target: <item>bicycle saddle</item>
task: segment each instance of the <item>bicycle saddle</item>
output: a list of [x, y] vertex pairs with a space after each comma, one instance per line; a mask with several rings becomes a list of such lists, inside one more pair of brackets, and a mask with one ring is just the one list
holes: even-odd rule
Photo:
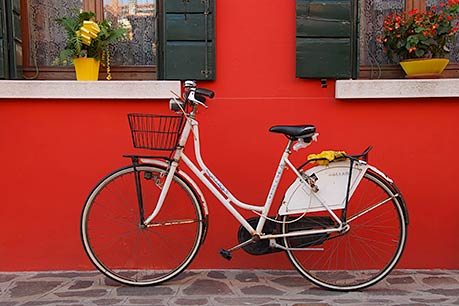
[[294, 140], [302, 139], [306, 142], [310, 142], [312, 140], [312, 136], [314, 135], [316, 131], [316, 127], [313, 125], [301, 125], [289, 126], [279, 125], [277, 126], [272, 126], [269, 130], [270, 132], [283, 134], [289, 138], [289, 139]]

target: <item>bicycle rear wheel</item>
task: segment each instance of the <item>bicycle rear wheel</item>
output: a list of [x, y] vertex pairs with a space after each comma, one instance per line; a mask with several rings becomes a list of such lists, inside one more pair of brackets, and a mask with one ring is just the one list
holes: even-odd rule
[[[199, 201], [190, 187], [179, 176], [175, 175], [164, 203], [159, 214], [152, 222], [153, 226], [147, 228], [141, 224], [137, 193], [136, 189], [134, 168], [130, 166], [118, 170], [101, 180], [91, 193], [84, 206], [81, 218], [81, 232], [84, 248], [93, 264], [103, 273], [110, 278], [125, 284], [142, 286], [158, 284], [172, 278], [180, 273], [188, 266], [196, 254], [203, 238], [204, 228], [204, 217]], [[167, 173], [162, 168], [146, 165], [136, 166], [140, 179], [140, 184], [142, 191], [143, 207], [146, 215], [150, 214], [154, 209]]]
[[[339, 234], [331, 234], [313, 245], [324, 250], [307, 251], [303, 250], [287, 250], [288, 257], [299, 273], [315, 284], [328, 289], [345, 291], [361, 289], [372, 285], [383, 279], [393, 269], [400, 258], [405, 245], [407, 234], [407, 223], [402, 196], [397, 196], [398, 190], [391, 184], [373, 172], [368, 170], [348, 203], [347, 216], [349, 230]], [[284, 238], [284, 242], [287, 247], [294, 247], [298, 242], [298, 237], [294, 238]], [[284, 217], [283, 232], [293, 231], [293, 226], [286, 223], [287, 217]], [[317, 224], [316, 228], [324, 227], [323, 224]], [[378, 206], [382, 201], [387, 201]]]

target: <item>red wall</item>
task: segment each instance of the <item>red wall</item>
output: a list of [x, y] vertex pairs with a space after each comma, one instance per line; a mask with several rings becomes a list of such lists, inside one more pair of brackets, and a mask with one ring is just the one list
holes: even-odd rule
[[[315, 124], [320, 134], [319, 142], [306, 151], [301, 151], [292, 159], [299, 162], [309, 153], [317, 153], [324, 149], [342, 149], [352, 153], [360, 152], [370, 144], [375, 148], [370, 154], [370, 162], [383, 170], [395, 181], [405, 195], [411, 220], [406, 251], [399, 265], [403, 268], [459, 268], [458, 218], [456, 154], [459, 150], [457, 117], [459, 106], [458, 99], [438, 99], [339, 101], [334, 98], [334, 81], [329, 81], [327, 89], [321, 89], [320, 82], [295, 79], [295, 1], [246, 1], [217, 1], [217, 81], [199, 84], [217, 91], [216, 98], [200, 114], [203, 155], [208, 165], [231, 190], [245, 202], [260, 202], [264, 200], [285, 140], [282, 136], [268, 133], [268, 128], [275, 124]], [[79, 219], [82, 206], [89, 191], [104, 174], [127, 163], [121, 156], [132, 151], [126, 116], [128, 112], [166, 113], [167, 101], [23, 100], [0, 100], [0, 159], [1, 163], [0, 186], [0, 271], [35, 270], [92, 269], [79, 240]], [[240, 250], [229, 263], [216, 254], [221, 247], [227, 248], [236, 244], [237, 224], [210, 194], [206, 193], [211, 215], [209, 235], [194, 264], [193, 268], [291, 268], [283, 253], [254, 258]], [[277, 194], [276, 203], [280, 201], [282, 194]], [[218, 221], [218, 217], [224, 217], [225, 223]], [[219, 149], [223, 155], [217, 157]]]

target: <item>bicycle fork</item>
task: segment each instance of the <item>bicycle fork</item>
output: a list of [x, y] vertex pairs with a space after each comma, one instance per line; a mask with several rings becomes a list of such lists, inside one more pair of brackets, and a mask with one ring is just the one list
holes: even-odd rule
[[[161, 186], [159, 182], [155, 182], [161, 190], [161, 192], [155, 208], [151, 215], [146, 218], [145, 213], [143, 199], [141, 178], [138, 170], [139, 162], [139, 157], [135, 156], [131, 156], [134, 171], [135, 185], [137, 200], [139, 211], [139, 227], [144, 228], [148, 227], [150, 222], [157, 216], [162, 207], [178, 165], [178, 162], [174, 160], [166, 171], [167, 173], [165, 181]], [[154, 178], [150, 179], [158, 180]]]
[[167, 172], [167, 175], [164, 183], [161, 189], [161, 192], [155, 208], [153, 212], [148, 218], [143, 221], [143, 225], [148, 227], [149, 223], [157, 216], [162, 207], [170, 186], [176, 170], [179, 163], [175, 160], [173, 160]]
[[144, 215], [143, 199], [142, 192], [140, 176], [140, 172], [137, 169], [138, 165], [139, 165], [138, 161], [138, 157], [131, 157], [134, 171], [135, 182], [137, 198], [137, 201], [139, 209], [139, 227], [141, 228], [145, 228]]

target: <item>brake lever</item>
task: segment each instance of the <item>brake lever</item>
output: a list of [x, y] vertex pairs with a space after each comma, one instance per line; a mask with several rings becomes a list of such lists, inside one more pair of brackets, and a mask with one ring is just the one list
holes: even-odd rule
[[195, 98], [195, 92], [193, 91], [192, 90], [188, 96], [188, 100], [192, 101], [192, 102], [200, 105], [207, 109], [209, 107], [206, 104], [200, 101]]
[[192, 101], [192, 102], [200, 105], [207, 109], [209, 107], [204, 103], [202, 103], [202, 102], [198, 100], [193, 97], [191, 98], [189, 97], [188, 99]]

